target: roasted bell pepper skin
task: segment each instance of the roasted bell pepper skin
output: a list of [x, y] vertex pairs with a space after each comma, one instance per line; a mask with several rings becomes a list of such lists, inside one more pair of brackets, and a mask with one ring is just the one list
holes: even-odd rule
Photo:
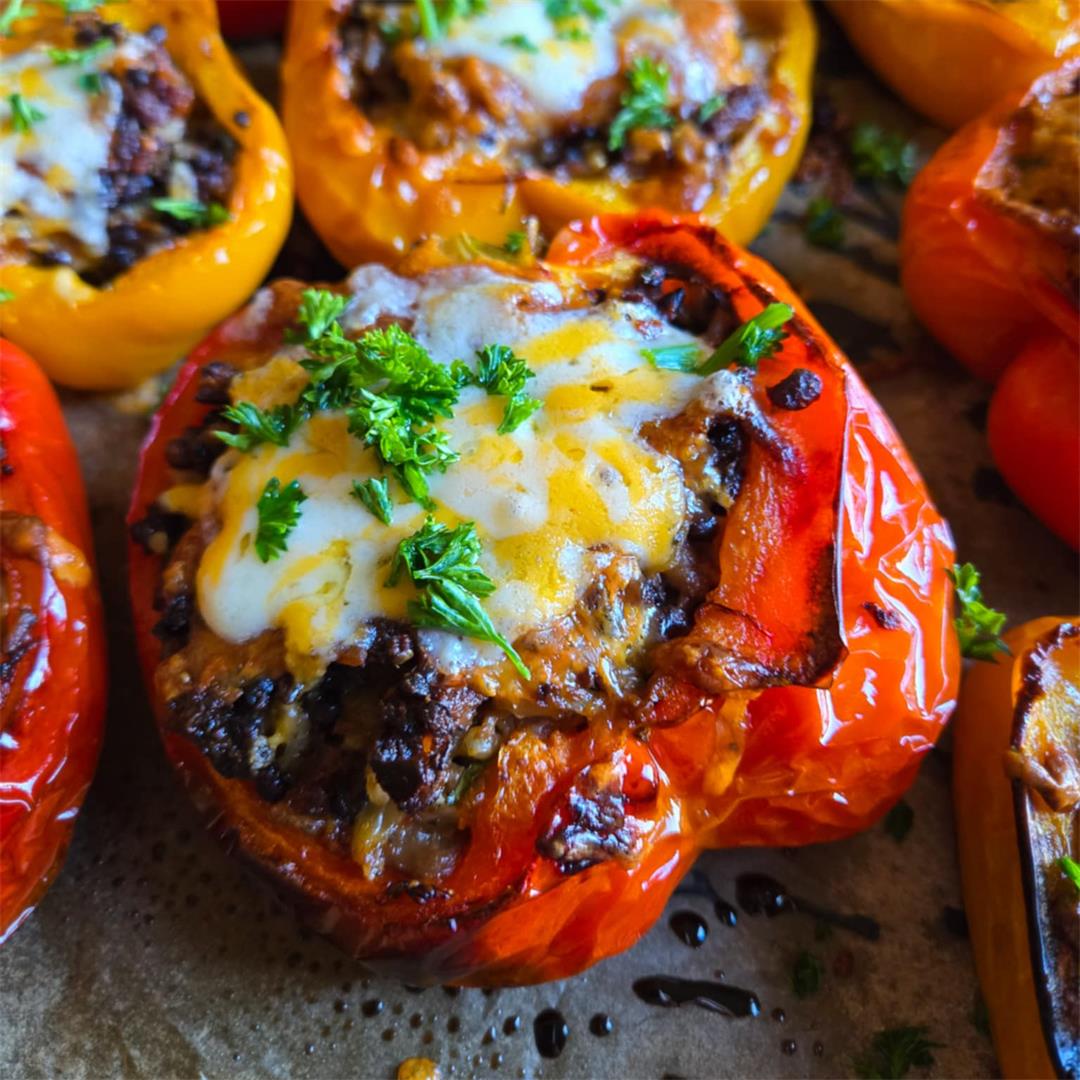
[[1003, 638], [1012, 653], [991, 663], [975, 663], [965, 677], [954, 728], [953, 783], [960, 862], [966, 912], [978, 976], [989, 1012], [992, 1034], [1002, 1074], [1009, 1078], [1040, 1078], [1058, 1075], [1050, 1057], [1040, 1015], [1032, 955], [1013, 783], [1005, 772], [1004, 759], [1012, 741], [1018, 705], [1024, 692], [1025, 665], [1032, 650], [1055, 633], [1066, 619], [1040, 618], [1009, 630]]
[[1069, 295], [1066, 246], [1027, 223], [1004, 214], [978, 196], [975, 180], [997, 144], [1001, 130], [1029, 90], [1026, 86], [956, 133], [917, 176], [905, 203], [900, 242], [901, 281], [914, 311], [933, 335], [973, 374], [998, 383], [991, 406], [991, 446], [997, 466], [1021, 500], [1064, 541], [1080, 547], [1080, 360], [1080, 313]]
[[3, 587], [0, 616], [3, 633], [3, 678], [0, 684], [0, 731], [5, 737], [0, 752], [0, 943], [29, 915], [59, 869], [79, 810], [93, 775], [101, 740], [105, 697], [105, 648], [101, 606], [93, 578], [91, 533], [78, 463], [58, 403], [45, 375], [25, 354], [8, 342], [0, 339], [0, 444], [4, 448], [0, 472], [0, 575]]
[[[308, 218], [334, 256], [348, 268], [366, 261], [392, 262], [424, 237], [464, 234], [498, 246], [530, 216], [538, 218], [543, 233], [549, 237], [571, 221], [609, 212], [626, 213], [653, 206], [678, 210], [661, 177], [621, 185], [600, 178], [560, 183], [541, 173], [510, 178], [496, 160], [471, 162], [467, 174], [456, 174], [441, 154], [416, 151], [415, 160], [404, 165], [392, 151], [393, 132], [370, 121], [349, 98], [349, 82], [340, 65], [339, 27], [350, 5], [349, 0], [309, 0], [292, 5], [282, 72], [283, 119], [296, 166], [298, 196]], [[737, 243], [747, 244], [758, 234], [801, 156], [809, 130], [811, 79], [817, 41], [815, 24], [805, 0], [745, 0], [747, 13], [774, 32], [780, 44], [773, 70], [779, 93], [761, 112], [758, 137], [743, 140], [729, 162], [718, 189], [699, 213]]]
[[981, 3], [976, 0], [827, 0], [827, 5], [865, 61], [909, 106], [946, 128], [956, 128], [978, 116], [1008, 92], [1025, 88], [1035, 76], [1053, 66], [1058, 58], [1075, 51], [1080, 43], [1080, 21], [1074, 4], [1044, 0], [1012, 5]]
[[243, 39], [280, 34], [285, 26], [289, 5], [288, 0], [216, 0], [222, 32], [228, 38]]
[[[646, 716], [647, 740], [600, 726], [542, 741], [525, 730], [511, 737], [484, 778], [463, 860], [444, 883], [452, 896], [420, 905], [408, 898], [372, 894], [347, 856], [319, 849], [297, 831], [275, 823], [248, 782], [223, 779], [193, 744], [161, 726], [167, 753], [228, 846], [271, 877], [312, 924], [371, 965], [412, 981], [481, 985], [533, 983], [567, 976], [633, 944], [657, 918], [676, 884], [705, 847], [745, 843], [787, 845], [841, 837], [868, 825], [903, 791], [951, 712], [960, 665], [951, 621], [951, 540], [895, 434], [848, 364], [783, 281], [761, 261], [724, 241], [710, 228], [657, 212], [634, 216], [611, 215], [564, 231], [552, 243], [546, 271], [597, 284], [620, 253], [695, 270], [729, 293], [737, 315], [746, 319], [775, 299], [796, 308], [795, 339], [757, 375], [768, 384], [800, 364], [820, 373], [826, 390], [806, 414], [774, 415], [808, 467], [783, 478], [773, 464], [754, 458], [720, 555], [728, 590], [708, 627], [738, 661], [720, 668], [729, 685], [713, 694], [675, 674]], [[611, 766], [647, 839], [635, 861], [606, 860], [568, 876], [535, 849], [583, 771], [599, 761]], [[166, 442], [203, 415], [194, 394], [201, 365], [280, 338], [283, 321], [267, 329], [239, 316], [219, 328], [190, 358], [156, 418], [143, 450], [129, 521], [138, 522], [169, 483]], [[133, 544], [130, 551], [131, 589], [141, 660], [149, 678], [160, 658], [153, 605], [162, 559]], [[752, 702], [749, 721], [741, 720], [751, 684], [768, 686]], [[725, 623], [739, 612], [754, 613], [742, 626]], [[838, 580], [845, 587], [839, 608], [834, 598]], [[747, 673], [757, 660], [757, 684]]]
[[[33, 266], [15, 262], [0, 263], [0, 287], [13, 294], [0, 315], [5, 335], [33, 355], [54, 381], [81, 389], [99, 390], [132, 387], [181, 358], [207, 331], [244, 301], [264, 276], [284, 240], [292, 214], [292, 178], [287, 145], [275, 112], [252, 88], [221, 40], [214, 0], [130, 0], [99, 6], [102, 17], [140, 32], [157, 23], [166, 27], [168, 52], [217, 120], [238, 144], [228, 222], [182, 236], [171, 246], [148, 255], [101, 289], [85, 283], [71, 268]], [[30, 45], [48, 24], [64, 18], [62, 6], [41, 3], [33, 16], [17, 19], [11, 37], [0, 40], [0, 54], [7, 55]]]

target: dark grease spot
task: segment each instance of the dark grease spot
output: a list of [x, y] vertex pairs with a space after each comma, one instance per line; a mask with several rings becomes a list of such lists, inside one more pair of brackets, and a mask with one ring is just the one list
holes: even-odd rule
[[385, 1002], [379, 999], [371, 999], [363, 1003], [361, 1007], [361, 1011], [364, 1016], [369, 1018], [379, 1015], [385, 1008]]
[[722, 925], [734, 928], [737, 924], [737, 912], [733, 905], [722, 899], [717, 899], [714, 905], [714, 909], [716, 916]]
[[634, 981], [632, 988], [637, 997], [648, 1004], [666, 1007], [678, 1006], [687, 1003], [693, 1003], [707, 1010], [717, 1012], [736, 1017], [757, 1016], [760, 1012], [760, 1002], [754, 993], [741, 988], [703, 980], [692, 980], [668, 976], [653, 976]]
[[611, 1017], [605, 1014], [599, 1013], [590, 1018], [589, 1029], [592, 1034], [597, 1037], [605, 1037], [611, 1034], [614, 1029], [614, 1023]]
[[764, 914], [768, 917], [774, 917], [787, 912], [795, 910], [795, 906], [782, 884], [771, 877], [758, 873], [743, 873], [736, 878], [736, 898], [739, 905], [748, 915]]
[[534, 1018], [534, 1035], [537, 1048], [542, 1057], [553, 1059], [559, 1057], [566, 1045], [570, 1034], [570, 1029], [563, 1015], [557, 1009], [545, 1009]]
[[504, 1021], [503, 1030], [505, 1035], [512, 1035], [519, 1031], [521, 1027], [521, 1017], [515, 1014], [509, 1017]]
[[781, 1042], [781, 1052], [790, 1057], [796, 1053], [797, 1047], [796, 1041], [792, 1039], [786, 1039]]
[[693, 948], [701, 947], [708, 938], [708, 926], [704, 919], [694, 911], [677, 911], [670, 917], [669, 925], [677, 937], [686, 945]]
[[946, 904], [943, 909], [943, 920], [946, 928], [950, 933], [959, 938], [966, 939], [969, 935], [968, 921], [964, 909]]

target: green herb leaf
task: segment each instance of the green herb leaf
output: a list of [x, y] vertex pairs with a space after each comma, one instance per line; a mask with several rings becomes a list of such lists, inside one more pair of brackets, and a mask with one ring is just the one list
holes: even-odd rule
[[697, 371], [701, 356], [700, 347], [695, 343], [686, 343], [652, 349], [648, 348], [641, 349], [641, 355], [653, 366], [659, 369], [689, 373]]
[[822, 962], [815, 956], [806, 950], [799, 952], [794, 965], [792, 975], [792, 985], [793, 991], [798, 998], [803, 999], [813, 995], [819, 990], [824, 970]]
[[388, 481], [381, 477], [374, 477], [362, 482], [354, 481], [351, 493], [356, 498], [379, 520], [385, 525], [393, 524], [393, 507], [389, 496]]
[[5, 303], [14, 299], [16, 294], [11, 290], [4, 288], [0, 288], [0, 303]]
[[78, 81], [81, 89], [88, 94], [97, 94], [101, 93], [104, 87], [104, 82], [103, 75], [99, 72], [88, 72], [80, 75]]
[[456, 19], [472, 17], [487, 10], [487, 0], [416, 0], [421, 34], [429, 41], [439, 40], [446, 32], [450, 24]]
[[11, 125], [14, 131], [21, 134], [27, 133], [32, 129], [33, 125], [45, 119], [46, 114], [29, 103], [21, 93], [13, 93], [8, 96], [8, 100], [11, 110]]
[[699, 107], [697, 115], [697, 120], [699, 124], [705, 124], [726, 105], [727, 98], [725, 94], [718, 94], [711, 97]]
[[196, 228], [207, 228], [221, 224], [228, 220], [230, 215], [227, 209], [219, 203], [214, 202], [206, 204], [196, 200], [188, 200], [165, 197], [150, 199], [151, 208], [178, 221], [189, 223]]
[[36, 13], [36, 9], [22, 0], [9, 0], [0, 17], [0, 36], [11, 36], [15, 23], [18, 19], [30, 17]]
[[561, 27], [557, 30], [556, 35], [557, 40], [572, 42], [583, 42], [589, 40], [588, 34], [583, 27], [576, 25]]
[[519, 50], [535, 54], [539, 52], [538, 47], [524, 34], [519, 33], [502, 38], [500, 42], [503, 45], [515, 48]]
[[1006, 615], [989, 607], [983, 602], [980, 584], [980, 575], [972, 563], [954, 566], [948, 573], [955, 587], [956, 599], [959, 606], [959, 614], [954, 621], [962, 655], [974, 660], [993, 661], [998, 652], [1010, 653], [1000, 636], [1006, 621]]
[[112, 47], [112, 42], [107, 38], [102, 38], [89, 46], [78, 49], [50, 48], [48, 54], [51, 60], [59, 66], [66, 66], [84, 63]]
[[463, 765], [461, 775], [446, 800], [448, 805], [458, 805], [486, 769], [488, 762], [471, 761]]
[[913, 1067], [925, 1068], [934, 1065], [933, 1050], [943, 1045], [927, 1040], [928, 1030], [925, 1026], [901, 1026], [880, 1031], [873, 1038], [869, 1050], [854, 1062], [854, 1069], [860, 1080], [902, 1080]]
[[549, 19], [553, 22], [561, 22], [582, 17], [595, 21], [605, 17], [606, 13], [604, 0], [545, 0], [545, 11]]
[[1080, 891], [1080, 864], [1069, 856], [1063, 856], [1057, 860], [1057, 864], [1061, 871], [1077, 890]]
[[891, 181], [903, 187], [908, 186], [917, 171], [917, 153], [915, 144], [896, 133], [885, 132], [879, 125], [871, 123], [859, 123], [852, 132], [849, 143], [856, 177], [878, 181]]
[[304, 329], [304, 337], [310, 341], [323, 337], [348, 306], [348, 297], [323, 289], [314, 289], [308, 288], [302, 293], [301, 300], [296, 319]]
[[[102, 0], [45, 0], [54, 6], [61, 7], [66, 15], [83, 13], [94, 11]], [[118, 2], [118, 0], [113, 0], [113, 2]]]
[[478, 367], [472, 381], [493, 396], [503, 396], [509, 399], [497, 430], [499, 434], [510, 434], [542, 406], [542, 402], [525, 394], [525, 385], [534, 375], [524, 359], [515, 355], [512, 349], [504, 345], [487, 345], [477, 351]]
[[670, 73], [665, 64], [647, 56], [638, 56], [633, 61], [628, 73], [629, 87], [620, 98], [621, 107], [610, 125], [608, 139], [608, 149], [615, 152], [623, 147], [627, 133], [632, 130], [642, 128], [650, 129], [671, 127], [675, 121], [669, 109], [668, 92]]
[[509, 231], [502, 246], [504, 251], [508, 254], [513, 255], [517, 255], [521, 253], [525, 247], [527, 242], [527, 236], [524, 231]]
[[845, 238], [845, 220], [839, 209], [827, 197], [815, 197], [808, 202], [804, 218], [804, 230], [808, 241], [815, 246], [830, 249], [838, 249], [843, 246]]
[[760, 360], [772, 356], [779, 348], [787, 334], [782, 328], [794, 315], [794, 310], [789, 304], [773, 303], [736, 330], [721, 344], [698, 370], [701, 375], [708, 375], [734, 364], [756, 370]]
[[254, 543], [256, 552], [260, 560], [265, 563], [280, 556], [286, 549], [286, 539], [298, 523], [300, 516], [300, 506], [307, 498], [297, 480], [292, 481], [283, 489], [278, 479], [274, 476], [267, 483], [257, 503], [258, 525]]
[[418, 626], [449, 630], [480, 640], [491, 642], [500, 647], [523, 678], [530, 679], [530, 673], [513, 647], [494, 627], [478, 599], [494, 591], [495, 585], [479, 566], [480, 544], [473, 523], [468, 522], [451, 529], [428, 516], [420, 530], [401, 541], [394, 556], [386, 584], [394, 587], [405, 572], [419, 591], [419, 597], [407, 605], [410, 618]]
[[249, 402], [239, 402], [228, 406], [222, 412], [223, 418], [237, 425], [240, 430], [236, 432], [220, 431], [215, 433], [219, 440], [243, 452], [248, 452], [258, 445], [268, 443], [283, 447], [288, 445], [289, 438], [303, 418], [303, 413], [291, 404], [279, 405], [270, 410], [264, 410]]
[[900, 800], [886, 814], [883, 822], [883, 826], [886, 833], [893, 838], [896, 843], [902, 843], [913, 826], [914, 818], [914, 811], [906, 801]]

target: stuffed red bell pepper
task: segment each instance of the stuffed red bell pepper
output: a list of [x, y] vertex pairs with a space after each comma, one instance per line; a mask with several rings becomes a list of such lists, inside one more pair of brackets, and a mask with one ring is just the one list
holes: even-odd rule
[[94, 578], [91, 532], [77, 459], [55, 396], [45, 376], [23, 352], [0, 339], [0, 623], [3, 649], [0, 658], [0, 942], [27, 917], [59, 869], [71, 835], [75, 817], [91, 781], [101, 740], [105, 690], [105, 660], [102, 615]]
[[959, 660], [951, 622], [951, 540], [895, 434], [850, 367], [776, 273], [708, 228], [658, 214], [603, 218], [559, 235], [546, 262], [524, 266], [491, 258], [460, 267], [431, 242], [396, 270], [364, 266], [334, 290], [278, 281], [195, 351], [152, 425], [131, 510], [133, 602], [141, 650], [167, 752], [223, 836], [289, 894], [317, 926], [367, 962], [417, 982], [522, 983], [566, 976], [632, 944], [657, 917], [675, 884], [705, 846], [748, 843], [795, 844], [841, 836], [868, 825], [899, 796], [952, 710]]

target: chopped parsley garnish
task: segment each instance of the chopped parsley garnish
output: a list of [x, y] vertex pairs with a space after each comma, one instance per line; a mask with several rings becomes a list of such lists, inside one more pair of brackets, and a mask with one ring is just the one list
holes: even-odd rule
[[84, 63], [112, 47], [112, 42], [107, 38], [102, 38], [89, 46], [77, 49], [51, 48], [47, 52], [51, 60], [59, 66], [66, 66]]
[[686, 343], [652, 349], [646, 348], [641, 350], [642, 356], [658, 369], [669, 370], [690, 373], [697, 371], [701, 355], [699, 346], [695, 343]]
[[884, 830], [889, 835], [899, 844], [903, 842], [913, 825], [914, 819], [914, 810], [906, 801], [901, 800], [892, 807], [885, 816], [883, 823]]
[[292, 405], [279, 405], [269, 410], [264, 410], [249, 402], [242, 402], [227, 406], [222, 412], [223, 418], [237, 425], [240, 430], [236, 432], [220, 431], [215, 433], [219, 440], [234, 448], [246, 452], [263, 443], [269, 443], [283, 447], [287, 445], [290, 437], [302, 418], [302, 413]]
[[520, 254], [524, 249], [528, 240], [526, 232], [516, 230], [508, 232], [503, 245], [503, 249], [507, 254], [514, 255]]
[[559, 22], [584, 17], [595, 21], [604, 18], [606, 14], [604, 0], [545, 0], [545, 11], [549, 19], [553, 22]]
[[11, 124], [14, 131], [18, 133], [27, 133], [32, 129], [33, 125], [45, 119], [47, 115], [28, 102], [22, 94], [18, 93], [8, 95], [8, 100], [11, 110]]
[[525, 394], [525, 385], [534, 375], [524, 359], [515, 355], [507, 345], [486, 345], [476, 353], [478, 361], [477, 371], [470, 377], [461, 373], [468, 368], [455, 368], [459, 378], [466, 378], [474, 384], [486, 390], [489, 395], [508, 397], [503, 417], [497, 429], [499, 434], [510, 434], [542, 406], [542, 402]]
[[166, 197], [160, 197], [150, 200], [151, 208], [178, 221], [190, 224], [196, 228], [207, 228], [221, 224], [228, 220], [230, 215], [226, 207], [216, 202], [205, 204], [197, 200], [189, 200]]
[[430, 41], [439, 40], [446, 32], [449, 26], [454, 20], [474, 16], [487, 10], [487, 0], [416, 0], [420, 31], [424, 38]]
[[386, 585], [394, 587], [405, 572], [419, 591], [418, 599], [408, 603], [408, 614], [416, 626], [448, 630], [476, 639], [490, 642], [500, 647], [523, 678], [530, 679], [529, 671], [514, 648], [495, 628], [479, 601], [494, 591], [495, 585], [478, 564], [481, 548], [473, 523], [468, 522], [451, 529], [428, 516], [420, 530], [401, 541], [394, 555]]
[[101, 0], [47, 0], [47, 2], [55, 6], [61, 7], [65, 15], [84, 13], [95, 10]]
[[525, 34], [517, 33], [501, 39], [500, 44], [534, 54], [539, 52], [538, 48]]
[[484, 771], [487, 766], [488, 762], [476, 761], [470, 761], [463, 766], [461, 775], [446, 800], [448, 805], [458, 805]]
[[1057, 864], [1063, 874], [1072, 884], [1080, 892], [1080, 863], [1068, 856], [1063, 856], [1057, 860]]
[[267, 483], [257, 503], [258, 525], [254, 541], [256, 553], [261, 561], [265, 563], [280, 556], [286, 549], [286, 539], [298, 523], [300, 516], [300, 506], [307, 498], [296, 479], [282, 488], [277, 477], [273, 477]]
[[1000, 636], [1006, 621], [1005, 614], [992, 609], [983, 602], [980, 584], [980, 575], [972, 563], [954, 566], [948, 573], [955, 587], [956, 599], [959, 606], [959, 614], [954, 621], [962, 655], [973, 660], [994, 661], [997, 652], [1010, 653]]
[[672, 127], [674, 120], [669, 108], [668, 91], [670, 72], [664, 63], [647, 56], [639, 56], [634, 59], [628, 72], [629, 86], [620, 99], [621, 107], [610, 126], [608, 137], [608, 150], [615, 151], [622, 149], [629, 131], [642, 128], [651, 129]]
[[887, 132], [875, 123], [860, 123], [852, 131], [849, 144], [852, 157], [854, 172], [857, 177], [870, 180], [891, 181], [903, 187], [909, 186], [917, 171], [916, 145], [895, 132]]
[[845, 220], [839, 209], [826, 197], [819, 196], [810, 200], [807, 205], [804, 218], [804, 229], [807, 240], [814, 246], [831, 249], [837, 249], [843, 246], [845, 238]]
[[794, 315], [793, 307], [784, 303], [772, 303], [729, 335], [698, 370], [700, 374], [707, 375], [734, 364], [756, 370], [760, 360], [770, 357], [777, 351], [787, 335], [783, 327]]
[[699, 107], [697, 117], [698, 123], [703, 124], [709, 120], [725, 106], [727, 99], [725, 94], [718, 94], [711, 97]]
[[854, 1069], [860, 1080], [902, 1080], [913, 1067], [925, 1068], [934, 1065], [933, 1049], [942, 1045], [928, 1040], [928, 1029], [924, 1026], [901, 1026], [882, 1030], [875, 1034], [868, 1051], [854, 1062]]
[[557, 40], [573, 42], [583, 42], [589, 40], [588, 34], [583, 27], [576, 25], [561, 27], [557, 30], [556, 35]]
[[14, 299], [16, 294], [11, 290], [4, 288], [0, 288], [0, 303], [5, 303]]
[[374, 477], [362, 482], [354, 481], [351, 493], [358, 500], [379, 520], [385, 525], [392, 525], [393, 515], [393, 507], [389, 496], [388, 481], [381, 477]]
[[104, 87], [103, 75], [99, 72], [88, 72], [80, 75], [78, 81], [81, 88], [88, 94], [97, 94], [101, 93]]
[[297, 319], [303, 328], [303, 339], [310, 341], [319, 339], [329, 332], [331, 326], [341, 315], [348, 306], [348, 298], [322, 289], [309, 289], [302, 293]]
[[4, 10], [0, 15], [0, 36], [10, 36], [18, 19], [30, 17], [35, 14], [36, 10], [33, 6], [26, 4], [24, 0], [9, 0]]
[[804, 950], [798, 954], [792, 972], [792, 989], [796, 996], [801, 999], [811, 996], [819, 990], [824, 970], [822, 962], [815, 956], [809, 952]]

